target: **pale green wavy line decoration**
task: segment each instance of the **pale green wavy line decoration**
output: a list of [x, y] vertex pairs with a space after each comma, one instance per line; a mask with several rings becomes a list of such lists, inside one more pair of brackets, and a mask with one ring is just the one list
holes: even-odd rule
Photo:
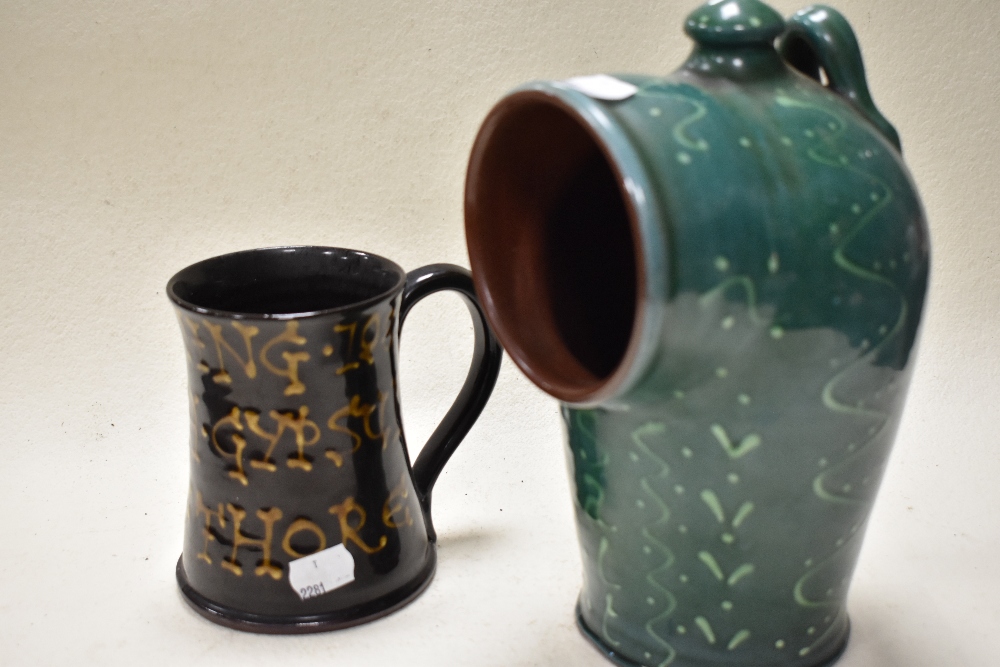
[[[609, 619], [617, 618], [618, 614], [613, 610], [613, 594], [609, 592], [606, 595], [606, 604], [602, 622], [601, 632], [606, 641], [613, 646], [617, 647], [621, 645], [621, 641], [612, 637], [608, 628], [608, 623]], [[599, 546], [597, 565], [597, 569], [598, 575], [603, 584], [610, 589], [617, 591], [622, 589], [621, 584], [616, 584], [608, 580], [604, 572], [603, 560], [610, 546], [606, 537], [602, 537]]]
[[[593, 496], [589, 496], [586, 504], [583, 508], [588, 515], [597, 516], [604, 499], [604, 486], [589, 473], [584, 473], [582, 477], [583, 482], [595, 492]], [[577, 411], [573, 413], [572, 419], [581, 433], [587, 437], [596, 445], [596, 434], [587, 427], [586, 423], [582, 418], [582, 412]], [[603, 469], [609, 461], [609, 456], [605, 454], [593, 463]], [[586, 451], [581, 449], [581, 457], [586, 458]], [[602, 520], [596, 519], [600, 525], [604, 525]]]
[[[583, 479], [584, 483], [590, 488], [594, 489], [596, 493], [593, 499], [594, 511], [597, 512], [604, 500], [604, 489], [600, 482], [593, 478], [593, 476], [589, 474], [584, 474]], [[584, 507], [584, 512], [588, 511], [588, 507]], [[588, 499], [588, 506], [590, 502]]]
[[647, 435], [663, 434], [666, 430], [665, 424], [654, 422], [648, 422], [631, 433], [631, 438], [636, 447], [656, 462], [660, 466], [660, 470], [657, 476], [662, 478], [667, 476], [670, 470], [669, 465], [646, 445], [642, 438]]
[[602, 633], [606, 641], [613, 646], [617, 647], [621, 645], [621, 641], [615, 639], [611, 636], [607, 626], [609, 618], [618, 618], [618, 614], [613, 610], [613, 595], [609, 592], [606, 596], [606, 605], [602, 625]]
[[[888, 421], [889, 415], [883, 412], [845, 404], [836, 398], [835, 391], [838, 384], [853, 371], [856, 366], [873, 358], [903, 331], [908, 314], [908, 305], [901, 290], [887, 277], [864, 268], [848, 258], [847, 248], [878, 216], [893, 200], [893, 192], [886, 183], [877, 177], [853, 166], [845, 155], [832, 159], [809, 147], [806, 155], [815, 162], [836, 169], [846, 170], [873, 184], [881, 190], [881, 195], [873, 195], [874, 206], [865, 213], [851, 231], [837, 244], [832, 257], [834, 263], [842, 270], [858, 278], [888, 287], [900, 300], [900, 312], [894, 326], [873, 349], [833, 376], [824, 386], [821, 396], [824, 407], [833, 412], [882, 421], [861, 447], [835, 465], [816, 476], [813, 481], [813, 491], [820, 499], [831, 503], [857, 505], [864, 501], [827, 491], [824, 483], [832, 474], [846, 470], [873, 443]], [[804, 588], [809, 581], [837, 558], [841, 552], [848, 548], [859, 533], [854, 531], [851, 538], [845, 540], [825, 559], [808, 570], [796, 583], [793, 590], [794, 599], [800, 607], [817, 609], [834, 606], [833, 601], [811, 600], [805, 595]], [[808, 109], [832, 117], [836, 125], [832, 139], [842, 136], [845, 130], [844, 122], [835, 114], [811, 104], [780, 95], [775, 99], [779, 105], [788, 108]], [[832, 621], [814, 642], [798, 651], [800, 656], [805, 656], [827, 639], [838, 625]]]
[[766, 324], [766, 320], [759, 315], [756, 289], [752, 280], [746, 276], [732, 276], [702, 295], [699, 299], [699, 304], [703, 305], [716, 298], [722, 295], [729, 289], [734, 286], [742, 287], [745, 292], [748, 314], [750, 319], [754, 324], [761, 325]]
[[796, 583], [793, 590], [793, 595], [796, 602], [801, 607], [813, 609], [826, 608], [834, 606], [834, 602], [809, 599], [805, 594], [803, 589], [808, 582], [819, 572], [830, 563], [833, 562], [843, 549], [851, 544], [853, 540], [846, 540], [842, 546], [834, 550], [827, 558], [810, 568]]
[[[645, 625], [646, 632], [657, 641], [668, 655], [657, 667], [667, 667], [676, 659], [676, 650], [662, 637], [654, 629], [654, 625], [670, 617], [677, 606], [677, 600], [671, 591], [664, 586], [656, 579], [656, 575], [670, 569], [676, 560], [672, 551], [649, 531], [649, 527], [643, 527], [642, 534], [665, 558], [663, 563], [648, 573], [645, 578], [648, 584], [663, 595], [667, 602], [666, 609], [649, 620]], [[661, 497], [651, 489], [646, 479], [642, 478], [639, 485], [651, 498], [661, 511], [661, 515], [652, 526], [654, 528], [665, 525], [669, 522], [670, 512], [668, 507]]]
[[672, 134], [675, 140], [684, 147], [693, 150], [704, 152], [708, 151], [710, 147], [707, 141], [703, 139], [693, 140], [686, 135], [687, 130], [690, 126], [706, 117], [708, 112], [706, 106], [702, 103], [683, 96], [675, 94], [667, 95], [668, 97], [685, 101], [693, 105], [696, 110], [689, 116], [680, 121], [673, 127]]
[[[670, 548], [656, 537], [651, 531], [668, 524], [671, 514], [668, 506], [661, 496], [654, 491], [646, 477], [641, 477], [640, 482], [640, 489], [647, 494], [660, 511], [660, 515], [654, 523], [642, 528], [641, 535], [664, 557], [664, 561], [646, 574], [645, 579], [649, 586], [660, 593], [666, 601], [666, 608], [660, 613], [648, 620], [644, 629], [662, 648], [666, 656], [656, 667], [668, 667], [676, 658], [677, 652], [668, 641], [657, 633], [654, 626], [672, 615], [677, 606], [677, 601], [672, 592], [656, 579], [657, 575], [670, 569], [675, 561], [675, 556]], [[663, 434], [666, 430], [666, 425], [658, 422], [648, 422], [633, 431], [630, 435], [635, 446], [659, 466], [655, 478], [662, 479], [668, 476], [670, 470], [669, 465], [646, 444], [643, 438], [648, 435]]]
[[615, 590], [621, 590], [621, 584], [616, 584], [607, 579], [606, 575], [604, 574], [603, 563], [604, 558], [609, 548], [609, 544], [606, 537], [602, 537], [599, 546], [597, 565], [597, 569], [598, 575], [601, 580], [606, 586]]
[[653, 93], [648, 92], [658, 87], [654, 84], [638, 91], [636, 95], [656, 98], [656, 100], [669, 99], [679, 100], [692, 105], [695, 109], [692, 113], [675, 124], [672, 129], [672, 135], [675, 141], [683, 147], [689, 150], [705, 152], [711, 148], [704, 138], [695, 139], [688, 136], [687, 131], [690, 126], [705, 118], [709, 113], [704, 103], [674, 92], [665, 92], [661, 89]]
[[812, 484], [814, 493], [821, 499], [828, 502], [847, 505], [861, 505], [865, 501], [847, 496], [834, 494], [827, 490], [824, 483], [832, 473], [839, 472], [847, 469], [858, 459], [867, 454], [867, 450], [871, 443], [875, 441], [885, 427], [887, 422], [883, 422], [880, 428], [873, 433], [871, 438], [838, 463], [815, 477]]

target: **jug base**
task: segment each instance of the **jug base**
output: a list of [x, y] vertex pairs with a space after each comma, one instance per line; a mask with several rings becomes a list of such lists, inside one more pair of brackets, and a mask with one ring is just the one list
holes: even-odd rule
[[405, 606], [423, 593], [433, 578], [436, 568], [436, 549], [432, 546], [428, 551], [427, 561], [417, 576], [405, 585], [379, 598], [348, 608], [329, 613], [304, 616], [282, 616], [251, 613], [220, 605], [206, 598], [193, 589], [188, 581], [180, 557], [176, 567], [176, 577], [185, 601], [199, 614], [210, 621], [236, 630], [266, 634], [303, 634], [330, 631], [354, 626], [381, 618]]
[[[605, 657], [613, 663], [622, 667], [648, 667], [643, 664], [632, 660], [622, 655], [612, 647], [608, 645], [601, 639], [588, 627], [583, 619], [579, 603], [577, 603], [575, 613], [577, 626], [583, 636]], [[840, 659], [846, 649], [850, 632], [849, 620], [848, 629], [841, 643], [830, 657], [824, 658], [822, 662], [805, 665], [800, 665], [797, 667], [829, 667]], [[681, 661], [671, 663], [672, 667], [685, 667], [685, 663]]]

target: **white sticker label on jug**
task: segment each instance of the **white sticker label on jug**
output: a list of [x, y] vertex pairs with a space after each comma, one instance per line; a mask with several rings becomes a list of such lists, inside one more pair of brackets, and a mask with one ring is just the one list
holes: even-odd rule
[[583, 93], [594, 99], [609, 101], [621, 101], [629, 98], [638, 92], [638, 87], [630, 83], [605, 74], [591, 75], [574, 77], [561, 82], [567, 87]]
[[330, 592], [355, 580], [354, 572], [355, 566], [353, 557], [342, 543], [304, 557], [289, 562], [289, 582], [301, 599], [306, 600]]

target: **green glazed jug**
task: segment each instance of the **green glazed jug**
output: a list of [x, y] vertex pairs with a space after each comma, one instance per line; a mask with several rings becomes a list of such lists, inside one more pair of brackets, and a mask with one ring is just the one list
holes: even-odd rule
[[472, 150], [466, 185], [466, 233], [476, 287], [493, 328], [511, 357], [535, 384], [562, 402], [585, 577], [576, 615], [582, 632], [617, 664], [655, 666], [779, 665], [800, 667], [829, 664], [843, 651], [850, 628], [844, 603], [868, 519], [899, 421], [912, 368], [929, 273], [929, 236], [918, 194], [902, 159], [898, 134], [870, 100], [858, 43], [849, 24], [835, 9], [817, 4], [785, 20], [759, 0], [712, 0], [691, 14], [684, 28], [696, 44], [687, 62], [671, 76], [602, 75], [524, 85], [504, 97], [486, 117]]

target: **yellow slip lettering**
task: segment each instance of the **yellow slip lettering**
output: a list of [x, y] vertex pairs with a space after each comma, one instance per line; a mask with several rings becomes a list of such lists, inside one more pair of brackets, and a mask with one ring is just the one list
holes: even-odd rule
[[[276, 465], [271, 456], [277, 444], [287, 429], [294, 433], [298, 456], [290, 456], [286, 462], [288, 467], [302, 469], [308, 471], [312, 469], [312, 462], [304, 455], [304, 447], [317, 443], [320, 437], [320, 430], [317, 424], [308, 418], [309, 410], [308, 406], [303, 406], [296, 412], [279, 412], [271, 409], [269, 416], [278, 426], [273, 433], [264, 430], [260, 425], [260, 414], [246, 409], [245, 414], [248, 426], [251, 431], [267, 441], [269, 445], [262, 459], [251, 459], [250, 466], [272, 472], [276, 471]], [[310, 437], [306, 436], [306, 431], [310, 431]]]
[[[327, 541], [324, 533], [320, 527], [315, 523], [305, 518], [298, 518], [286, 530], [282, 544], [284, 551], [293, 558], [299, 558], [322, 551], [326, 548]], [[303, 553], [299, 552], [292, 546], [291, 541], [294, 536], [303, 531], [307, 531], [313, 533], [318, 539], [319, 545], [315, 550], [309, 553]]]
[[213, 561], [207, 551], [208, 545], [210, 541], [216, 541], [216, 538], [211, 529], [211, 523], [214, 518], [221, 528], [226, 528], [226, 520], [222, 503], [218, 503], [216, 511], [210, 508], [204, 503], [203, 497], [200, 491], [196, 491], [196, 518], [205, 515], [204, 524], [202, 528], [202, 532], [204, 539], [203, 550], [197, 554], [197, 558], [202, 560], [211, 565]]
[[262, 558], [253, 572], [258, 576], [270, 575], [275, 580], [281, 579], [282, 567], [271, 562], [271, 546], [274, 523], [283, 517], [280, 508], [261, 509], [257, 510], [256, 515], [264, 524], [264, 537], [259, 539], [245, 535], [241, 530], [242, 523], [246, 517], [246, 511], [239, 507], [228, 503], [226, 507], [233, 521], [232, 552], [230, 558], [224, 558], [221, 564], [223, 568], [227, 569], [237, 576], [243, 576], [243, 566], [237, 558], [239, 549], [245, 547], [252, 547], [259, 548], [262, 552]]
[[243, 432], [243, 426], [240, 420], [240, 409], [234, 406], [230, 413], [216, 422], [211, 431], [211, 442], [218, 453], [226, 459], [234, 461], [235, 468], [228, 471], [229, 477], [236, 479], [245, 486], [249, 484], [243, 466], [243, 455], [247, 442], [239, 433], [231, 433], [230, 438], [233, 445], [233, 452], [225, 451], [219, 441], [219, 429], [227, 425], [237, 431]]
[[243, 341], [246, 351], [245, 359], [226, 341], [223, 335], [223, 326], [219, 324], [214, 324], [206, 320], [204, 324], [211, 336], [215, 346], [219, 369], [213, 377], [214, 381], [220, 384], [231, 384], [232, 378], [226, 368], [225, 363], [224, 351], [236, 360], [243, 369], [246, 376], [251, 379], [256, 378], [256, 367], [253, 357], [252, 338], [258, 334], [259, 330], [256, 326], [246, 325], [236, 321], [231, 322], [231, 326], [239, 333]]
[[307, 339], [298, 334], [299, 321], [289, 321], [286, 325], [285, 331], [267, 342], [261, 350], [259, 356], [261, 362], [268, 371], [278, 376], [288, 378], [289, 383], [283, 392], [285, 396], [301, 395], [306, 392], [306, 387], [300, 380], [298, 376], [299, 364], [309, 360], [311, 355], [303, 351], [294, 352], [284, 351], [280, 354], [286, 365], [280, 369], [269, 360], [268, 353], [272, 347], [280, 343], [287, 343], [301, 346], [307, 344]]
[[409, 496], [409, 491], [407, 483], [407, 475], [404, 471], [400, 478], [399, 484], [392, 489], [384, 505], [382, 517], [385, 526], [398, 529], [401, 525], [412, 526], [413, 522], [411, 511], [406, 500]]
[[[353, 542], [367, 554], [376, 553], [386, 545], [387, 539], [386, 535], [381, 536], [378, 547], [372, 547], [366, 544], [357, 532], [365, 525], [367, 515], [363, 507], [356, 502], [353, 496], [346, 499], [343, 503], [330, 507], [329, 512], [338, 516], [342, 538], [342, 542], [345, 546], [349, 540]], [[353, 513], [357, 516], [357, 524], [352, 526], [349, 519]]]

